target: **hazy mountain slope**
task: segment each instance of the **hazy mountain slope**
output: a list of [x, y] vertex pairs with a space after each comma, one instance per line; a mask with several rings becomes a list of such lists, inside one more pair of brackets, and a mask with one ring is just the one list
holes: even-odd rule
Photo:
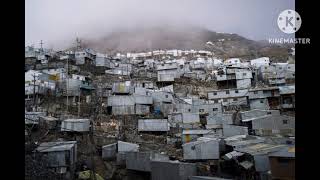
[[[218, 56], [223, 58], [234, 57], [252, 58], [260, 56], [270, 56], [274, 59], [283, 60], [288, 56], [288, 47], [282, 47], [275, 45], [270, 45], [266, 43], [249, 40], [236, 34], [220, 33], [215, 32], [201, 28], [186, 26], [181, 27], [173, 26], [161, 26], [157, 27], [144, 27], [127, 30], [122, 29], [106, 35], [98, 39], [88, 39], [82, 38], [83, 46], [92, 48], [100, 52], [112, 53], [120, 51], [121, 52], [135, 52], [146, 51], [161, 49], [189, 49], [202, 50], [204, 49], [212, 51]], [[205, 43], [209, 41], [213, 42], [215, 46], [208, 47]]]

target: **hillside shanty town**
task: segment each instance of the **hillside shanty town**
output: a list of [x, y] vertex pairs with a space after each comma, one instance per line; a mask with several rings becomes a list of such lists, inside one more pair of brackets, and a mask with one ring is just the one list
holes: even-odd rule
[[262, 180], [281, 179], [295, 179], [295, 61], [294, 48], [288, 53], [290, 58], [279, 62], [267, 57], [258, 57], [254, 59], [245, 59], [238, 57], [219, 59], [213, 52], [206, 50], [157, 50], [142, 52], [120, 52], [113, 54], [100, 53], [92, 49], [82, 47], [79, 40], [77, 46], [64, 51], [57, 51], [40, 47], [26, 46], [25, 51], [25, 179], [50, 179], [141, 180], [224, 180], [235, 179], [239, 180], [252, 179]]

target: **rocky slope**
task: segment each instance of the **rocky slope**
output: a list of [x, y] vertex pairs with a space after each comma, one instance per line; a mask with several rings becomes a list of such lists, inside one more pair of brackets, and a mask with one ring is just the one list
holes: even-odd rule
[[[82, 39], [83, 46], [92, 48], [100, 52], [110, 53], [121, 52], [137, 52], [161, 49], [187, 49], [204, 50], [202, 49], [213, 51], [217, 56], [222, 58], [241, 57], [247, 59], [263, 56], [269, 56], [273, 60], [280, 61], [287, 61], [290, 46], [271, 45], [266, 42], [250, 40], [236, 34], [220, 33], [197, 27], [185, 26], [161, 26], [153, 27], [142, 27], [131, 29], [119, 29], [98, 39]], [[209, 46], [205, 43], [209, 41], [212, 42], [213, 46]]]

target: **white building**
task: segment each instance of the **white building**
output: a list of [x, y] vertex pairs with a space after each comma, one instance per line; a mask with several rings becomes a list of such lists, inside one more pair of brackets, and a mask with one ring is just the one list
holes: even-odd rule
[[241, 66], [241, 62], [239, 58], [232, 58], [225, 60], [224, 63], [226, 66], [240, 67]]
[[269, 58], [267, 57], [262, 57], [260, 58], [255, 59], [251, 60], [250, 61], [250, 65], [254, 67], [259, 68], [261, 66], [269, 66], [270, 62]]

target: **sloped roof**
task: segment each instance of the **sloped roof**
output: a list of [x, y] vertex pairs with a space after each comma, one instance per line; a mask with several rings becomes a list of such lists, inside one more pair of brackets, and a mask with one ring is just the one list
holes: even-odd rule
[[278, 151], [274, 152], [268, 155], [271, 157], [295, 157], [295, 146], [287, 146], [283, 148]]
[[291, 86], [279, 86], [280, 94], [294, 94], [295, 92], [295, 86], [293, 85]]
[[257, 143], [259, 144], [249, 145], [244, 147], [238, 148], [236, 148], [236, 151], [246, 153], [253, 155], [262, 154], [266, 154], [277, 151], [282, 148], [286, 146], [284, 145], [277, 145], [262, 143]]
[[36, 148], [36, 151], [41, 152], [47, 152], [62, 151], [69, 150], [78, 142], [74, 141], [60, 141], [56, 142], [44, 142], [39, 145], [40, 146]]

